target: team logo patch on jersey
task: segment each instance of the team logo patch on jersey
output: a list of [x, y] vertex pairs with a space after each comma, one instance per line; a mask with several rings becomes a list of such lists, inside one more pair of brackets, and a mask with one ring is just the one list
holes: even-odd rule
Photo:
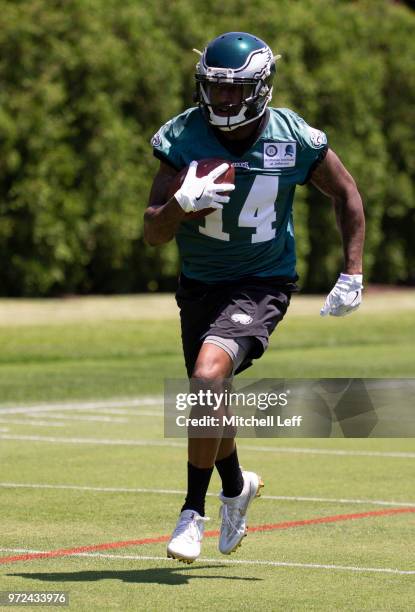
[[275, 168], [294, 167], [296, 162], [296, 142], [267, 142], [263, 144], [264, 168]]
[[161, 138], [160, 131], [159, 131], [152, 137], [151, 141], [151, 145], [154, 147], [156, 147], [160, 146], [161, 142]]
[[325, 144], [327, 144], [327, 138], [324, 132], [321, 131], [315, 128], [308, 126], [308, 129], [310, 137], [311, 142], [314, 147], [319, 147]]
[[247, 325], [251, 323], [252, 323], [253, 319], [252, 317], [244, 313], [234, 313], [231, 317], [232, 321], [236, 322], [234, 323], [239, 323], [243, 325]]

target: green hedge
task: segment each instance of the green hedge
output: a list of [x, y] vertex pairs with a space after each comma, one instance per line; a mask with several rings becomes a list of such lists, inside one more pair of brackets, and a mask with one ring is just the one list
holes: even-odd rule
[[[173, 243], [158, 249], [147, 248], [142, 239], [142, 215], [157, 162], [152, 156], [149, 138], [166, 120], [192, 104], [194, 47], [202, 48], [209, 39], [227, 30], [253, 31], [284, 56], [279, 65], [273, 105], [293, 107], [311, 124], [326, 131], [330, 142], [357, 180], [365, 202], [368, 224], [365, 264], [366, 277], [374, 282], [411, 283], [415, 282], [415, 217], [413, 175], [415, 168], [415, 126], [414, 14], [409, 8], [384, 1], [372, 2], [261, 0], [249, 4], [240, 0], [168, 1], [119, 0], [0, 0], [2, 23], [0, 37], [0, 294], [33, 296], [94, 292], [125, 292], [173, 288], [177, 271], [177, 254]], [[341, 250], [330, 203], [313, 189], [300, 188], [297, 195], [296, 208], [299, 266], [303, 287], [308, 291], [328, 289], [341, 267]]]

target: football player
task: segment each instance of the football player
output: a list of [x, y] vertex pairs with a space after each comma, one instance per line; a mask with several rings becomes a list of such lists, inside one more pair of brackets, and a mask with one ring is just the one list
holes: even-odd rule
[[[226, 381], [246, 368], [266, 350], [270, 335], [286, 313], [292, 292], [296, 290], [295, 245], [292, 211], [295, 185], [310, 182], [332, 201], [343, 242], [344, 266], [321, 311], [321, 315], [344, 316], [357, 309], [361, 301], [364, 216], [361, 198], [354, 180], [335, 153], [328, 147], [326, 135], [308, 124], [292, 110], [267, 106], [272, 97], [277, 58], [267, 44], [256, 36], [242, 32], [228, 32], [212, 40], [200, 54], [196, 69], [195, 106], [168, 121], [152, 139], [154, 153], [161, 163], [154, 180], [144, 221], [144, 236], [149, 245], [161, 245], [175, 237], [181, 258], [181, 273], [176, 298], [180, 312], [184, 356], [189, 379], [202, 381], [206, 388], [222, 391]], [[233, 433], [228, 431], [221, 437], [188, 437], [188, 482], [187, 495], [167, 550], [168, 556], [190, 563], [200, 555], [205, 519], [204, 502], [214, 465], [222, 479], [219, 551], [225, 554], [233, 553], [246, 533], [246, 514], [251, 501], [258, 495], [262, 482], [257, 473], [241, 470]], [[226, 159], [235, 168], [235, 184], [214, 182], [229, 168], [225, 163], [202, 177], [197, 176], [197, 161], [206, 158]], [[169, 199], [170, 189], [177, 173], [188, 166], [188, 171], [182, 184]], [[214, 207], [208, 217], [193, 219], [185, 214]]]

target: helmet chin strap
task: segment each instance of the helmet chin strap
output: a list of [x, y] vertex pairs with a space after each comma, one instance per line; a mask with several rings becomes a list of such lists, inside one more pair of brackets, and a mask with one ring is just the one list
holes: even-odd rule
[[[223, 131], [232, 131], [240, 127], [242, 127], [255, 121], [264, 114], [266, 109], [265, 105], [261, 113], [252, 118], [243, 120], [235, 124], [231, 124], [223, 125], [217, 123], [211, 120], [211, 124]], [[209, 109], [210, 118], [214, 117], [217, 118], [226, 120], [230, 118], [224, 117], [219, 117], [216, 115]], [[244, 104], [243, 107], [247, 108]], [[231, 118], [238, 117], [235, 116]]]
[[232, 131], [240, 127], [244, 126], [253, 122], [263, 115], [268, 104], [272, 97], [272, 87], [267, 95], [261, 112], [253, 117], [248, 119], [245, 115], [249, 107], [246, 103], [242, 104], [241, 109], [238, 114], [223, 117], [214, 113], [208, 97], [204, 89], [203, 85], [201, 85], [200, 90], [204, 104], [207, 109], [210, 124], [223, 131]]
[[208, 107], [209, 119], [212, 125], [218, 128], [226, 131], [230, 131], [240, 126], [244, 121], [245, 117], [245, 113], [247, 110], [247, 106], [243, 104], [239, 113], [235, 115], [221, 116], [214, 113], [210, 105]]

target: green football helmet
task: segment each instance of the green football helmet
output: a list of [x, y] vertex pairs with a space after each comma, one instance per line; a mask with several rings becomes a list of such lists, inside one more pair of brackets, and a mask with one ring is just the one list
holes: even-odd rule
[[[196, 67], [196, 87], [195, 100], [199, 105], [210, 124], [222, 130], [231, 130], [247, 124], [255, 120], [263, 114], [272, 96], [272, 84], [276, 70], [275, 59], [271, 50], [265, 42], [249, 33], [239, 32], [229, 32], [219, 36], [209, 43], [201, 54], [201, 58]], [[233, 87], [240, 90], [240, 101], [224, 104], [218, 104], [212, 92], [222, 85], [224, 87]]]

